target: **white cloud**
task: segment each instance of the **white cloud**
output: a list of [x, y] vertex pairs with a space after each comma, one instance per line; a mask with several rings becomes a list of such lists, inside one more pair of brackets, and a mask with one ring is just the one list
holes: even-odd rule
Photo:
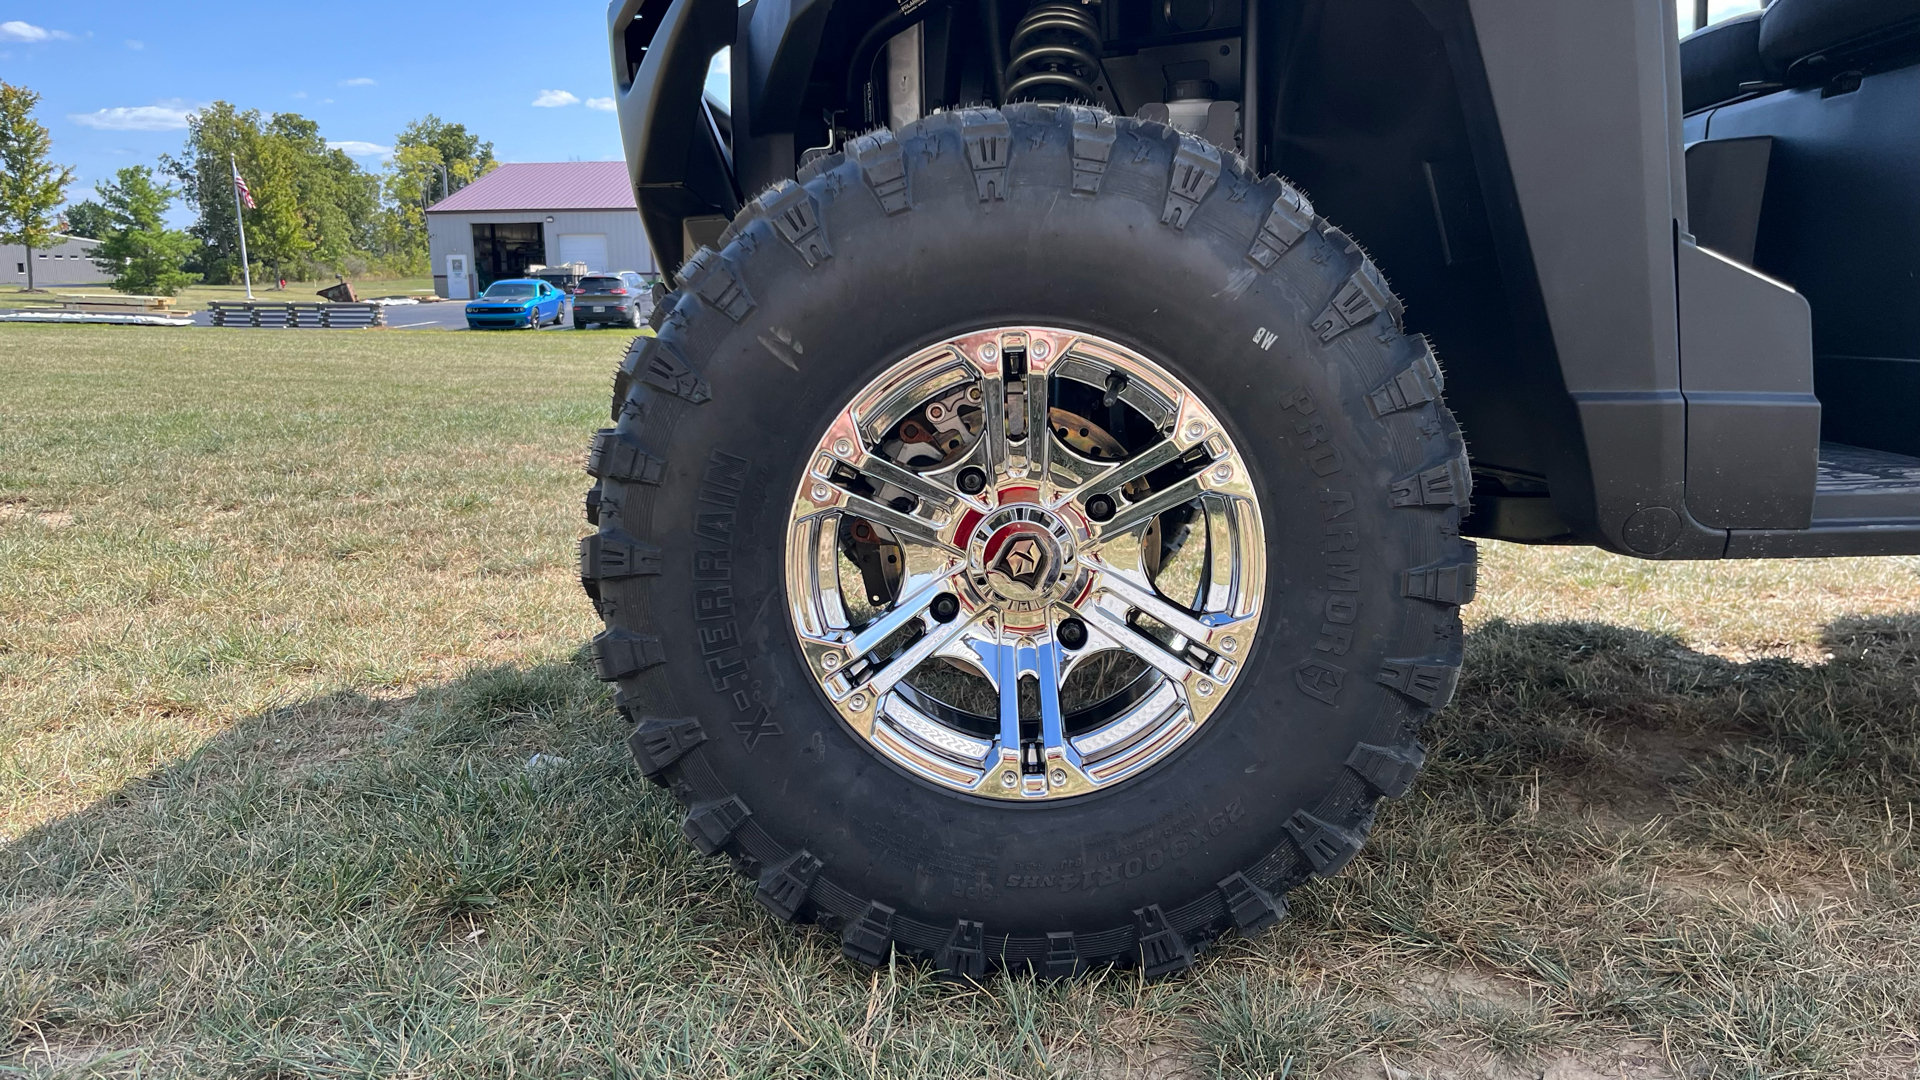
[[355, 77], [341, 81], [339, 85], [346, 87], [357, 87], [378, 85], [374, 79], [367, 77]]
[[535, 107], [551, 108], [568, 106], [579, 103], [580, 99], [572, 93], [564, 90], [548, 90], [542, 89], [531, 104]]
[[610, 97], [590, 97], [585, 100], [586, 107], [593, 110], [611, 112], [616, 111], [616, 105], [614, 99]]
[[308, 95], [306, 91], [302, 90], [293, 92], [290, 96], [296, 99], [305, 99]]
[[330, 148], [340, 150], [353, 157], [384, 156], [390, 154], [392, 148], [367, 141], [347, 140], [330, 140], [327, 144]]
[[158, 131], [186, 129], [190, 115], [200, 106], [178, 99], [170, 99], [148, 106], [103, 108], [92, 113], [68, 115], [68, 119], [81, 125], [101, 130], [140, 131]]
[[124, 44], [128, 49], [138, 51], [143, 50], [145, 46], [144, 42], [136, 39], [127, 39]]
[[28, 43], [37, 43], [52, 40], [70, 40], [73, 36], [65, 31], [51, 30], [22, 21], [11, 20], [0, 23], [0, 41], [8, 41]]

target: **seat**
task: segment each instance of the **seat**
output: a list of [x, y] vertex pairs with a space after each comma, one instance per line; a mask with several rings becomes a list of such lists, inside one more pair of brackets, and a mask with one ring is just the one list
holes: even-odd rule
[[1760, 45], [1763, 13], [1756, 11], [1725, 20], [1688, 35], [1680, 43], [1683, 108], [1688, 114], [1741, 96], [1741, 84], [1765, 81], [1770, 77], [1761, 59]]
[[1830, 68], [1836, 63], [1883, 51], [1886, 47], [1912, 43], [1920, 33], [1920, 0], [1774, 0], [1761, 18], [1758, 46], [1760, 57], [1773, 78], [1781, 78], [1801, 68]]

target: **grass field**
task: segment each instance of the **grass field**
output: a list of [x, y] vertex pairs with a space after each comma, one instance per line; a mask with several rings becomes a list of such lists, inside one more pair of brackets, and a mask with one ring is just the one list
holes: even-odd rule
[[954, 988], [905, 963], [871, 974], [839, 960], [837, 939], [771, 923], [729, 871], [686, 848], [671, 801], [633, 775], [608, 698], [580, 660], [594, 623], [573, 577], [585, 438], [601, 422], [615, 343], [601, 337], [7, 327], [0, 335], [0, 779], [0, 1073], [84, 1077], [1551, 1077], [1914, 1077], [1920, 1065], [1920, 560], [1654, 566], [1587, 552], [1488, 545], [1458, 704], [1428, 731], [1432, 764], [1410, 797], [1384, 810], [1371, 847], [1344, 876], [1297, 891], [1290, 920], [1255, 941], [1225, 940], [1187, 977], [1148, 986], [1121, 972], [1059, 987], [1016, 977]]
[[[31, 294], [20, 288], [0, 289], [0, 309], [56, 305], [63, 294], [113, 295], [112, 287], [104, 284], [81, 286], [44, 286]], [[433, 291], [432, 278], [353, 278], [357, 294], [364, 298], [394, 295], [425, 295]], [[212, 300], [246, 300], [246, 290], [242, 284], [229, 285], [195, 285], [187, 287], [174, 297], [176, 311], [203, 311]], [[333, 279], [319, 282], [289, 282], [286, 291], [278, 291], [276, 280], [259, 280], [254, 283], [255, 299], [301, 302], [319, 302], [316, 290], [336, 284]]]

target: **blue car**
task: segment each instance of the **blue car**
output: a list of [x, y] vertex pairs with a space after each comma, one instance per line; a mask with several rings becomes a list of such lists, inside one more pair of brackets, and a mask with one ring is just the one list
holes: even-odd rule
[[469, 329], [510, 328], [538, 328], [549, 323], [558, 325], [565, 315], [566, 295], [547, 282], [531, 278], [499, 280], [490, 285], [481, 296], [467, 305], [465, 312]]

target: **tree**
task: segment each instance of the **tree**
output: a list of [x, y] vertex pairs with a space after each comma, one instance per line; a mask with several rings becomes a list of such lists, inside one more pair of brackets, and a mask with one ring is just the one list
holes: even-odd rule
[[163, 217], [178, 191], [155, 181], [152, 170], [141, 165], [118, 170], [114, 181], [95, 185], [111, 228], [91, 258], [102, 271], [114, 274], [113, 286], [119, 291], [142, 294], [172, 295], [199, 278], [181, 269], [194, 248], [194, 239], [185, 232], [166, 228]]
[[391, 204], [383, 247], [415, 267], [425, 261], [427, 250], [425, 208], [456, 191], [497, 167], [490, 142], [483, 142], [460, 124], [447, 123], [431, 113], [408, 124], [395, 139], [395, 147], [383, 186]]
[[27, 251], [28, 290], [33, 290], [33, 250], [49, 246], [55, 237], [55, 209], [62, 203], [73, 176], [72, 168], [49, 163], [50, 139], [46, 128], [33, 119], [32, 113], [40, 98], [39, 93], [0, 81], [0, 242], [20, 243]]
[[343, 152], [328, 147], [316, 123], [295, 113], [279, 113], [264, 121], [257, 110], [239, 111], [227, 102], [217, 102], [190, 118], [188, 142], [179, 157], [163, 156], [163, 166], [198, 213], [190, 232], [200, 243], [199, 262], [211, 280], [227, 282], [239, 279], [238, 241], [230, 162], [236, 163], [257, 205], [244, 213], [251, 258], [257, 263], [299, 275], [323, 266], [332, 267], [375, 248], [379, 230], [379, 183]]
[[96, 201], [90, 199], [69, 205], [64, 214], [67, 235], [103, 240], [112, 230], [112, 221], [107, 209]]

